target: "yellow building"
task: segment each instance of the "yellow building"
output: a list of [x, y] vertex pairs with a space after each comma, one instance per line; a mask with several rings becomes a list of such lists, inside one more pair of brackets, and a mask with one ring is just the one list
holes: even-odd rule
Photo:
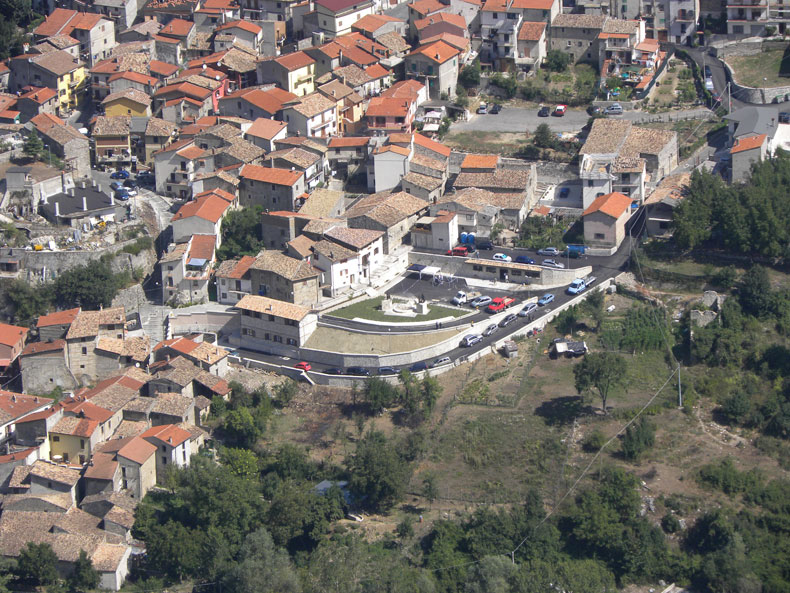
[[304, 96], [314, 92], [315, 88], [314, 80], [315, 76], [315, 60], [303, 51], [298, 51], [271, 59], [258, 62], [258, 69], [259, 79], [264, 82], [274, 82], [281, 88], [298, 96]]
[[50, 449], [50, 459], [57, 461], [61, 461], [73, 464], [84, 464], [89, 460], [93, 449], [99, 441], [99, 423], [95, 420], [91, 420], [74, 416], [64, 416], [52, 429], [49, 433]]
[[107, 95], [102, 101], [102, 105], [107, 116], [151, 116], [151, 106], [152, 98], [144, 92], [134, 88], [129, 88]]
[[58, 115], [70, 110], [76, 107], [87, 85], [86, 71], [82, 63], [66, 51], [55, 51], [42, 54], [25, 54], [12, 58], [8, 63], [11, 72], [9, 88], [13, 92], [19, 91], [25, 87], [29, 86], [50, 88], [56, 91], [58, 96]]

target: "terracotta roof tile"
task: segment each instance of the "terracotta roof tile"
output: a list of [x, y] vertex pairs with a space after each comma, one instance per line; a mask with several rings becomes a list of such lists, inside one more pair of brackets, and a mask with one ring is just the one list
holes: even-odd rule
[[246, 295], [235, 305], [238, 309], [251, 311], [255, 312], [271, 314], [281, 318], [300, 321], [309, 314], [310, 310], [304, 307], [294, 304], [270, 298], [254, 295]]
[[315, 63], [315, 60], [306, 53], [302, 51], [298, 51], [293, 53], [279, 56], [273, 60], [288, 71], [294, 71], [308, 66]]
[[472, 153], [466, 155], [461, 165], [461, 169], [476, 169], [480, 168], [489, 169], [496, 169], [499, 159], [497, 155], [470, 154]]
[[182, 220], [191, 217], [197, 217], [215, 223], [219, 222], [227, 211], [230, 205], [227, 201], [219, 197], [212, 195], [207, 195], [186, 203], [177, 211], [173, 218], [174, 221]]
[[160, 442], [166, 443], [173, 447], [177, 446], [184, 442], [190, 438], [190, 433], [174, 425], [171, 424], [167, 425], [162, 425], [150, 428], [140, 436], [148, 441], [157, 440]]
[[28, 332], [28, 328], [16, 326], [0, 323], [0, 344], [10, 346], [16, 346], [19, 342], [24, 340]]
[[584, 211], [583, 216], [587, 216], [599, 211], [615, 219], [619, 218], [631, 205], [632, 199], [619, 192], [613, 192], [596, 198], [590, 206]]
[[39, 317], [36, 327], [40, 328], [58, 325], [70, 325], [76, 318], [81, 308], [74, 308], [72, 309], [52, 313]]
[[246, 164], [240, 171], [240, 177], [264, 183], [268, 183], [277, 185], [292, 186], [296, 183], [303, 177], [304, 173], [300, 171], [293, 171], [284, 169], [264, 167]]
[[409, 56], [414, 56], [421, 55], [439, 64], [442, 64], [455, 57], [460, 53], [458, 49], [442, 41], [439, 41], [422, 46], [410, 53]]

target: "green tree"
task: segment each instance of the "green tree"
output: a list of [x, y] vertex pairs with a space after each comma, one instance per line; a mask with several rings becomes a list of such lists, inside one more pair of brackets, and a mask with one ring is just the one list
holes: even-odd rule
[[74, 570], [67, 580], [69, 590], [73, 592], [85, 592], [97, 588], [100, 582], [100, 575], [95, 569], [91, 560], [88, 556], [85, 550], [80, 550], [79, 556], [75, 564]]
[[396, 526], [396, 532], [397, 536], [401, 539], [408, 539], [414, 536], [414, 531], [412, 522], [407, 516]]
[[479, 60], [477, 58], [474, 62], [463, 67], [458, 76], [458, 83], [466, 89], [479, 86], [480, 82], [480, 75], [481, 73]]
[[465, 87], [461, 84], [458, 84], [456, 88], [456, 96], [455, 103], [460, 107], [464, 108], [468, 107], [469, 103], [469, 97]]
[[299, 579], [287, 553], [282, 549], [276, 547], [271, 535], [262, 528], [250, 534], [245, 539], [242, 554], [239, 562], [233, 566], [223, 579], [224, 588], [232, 593], [299, 593], [301, 589]]
[[572, 333], [576, 326], [579, 320], [579, 312], [578, 305], [575, 305], [560, 312], [554, 322], [557, 329], [560, 333], [565, 334]]
[[438, 400], [441, 396], [442, 392], [441, 386], [436, 378], [426, 375], [423, 379], [421, 383], [422, 401], [426, 416], [429, 416], [433, 411]]
[[292, 379], [287, 379], [274, 387], [274, 394], [278, 402], [279, 402], [283, 405], [288, 405], [296, 395], [298, 393], [299, 389], [298, 383]]
[[751, 267], [743, 276], [738, 287], [738, 291], [739, 301], [744, 312], [759, 318], [763, 318], [769, 315], [772, 299], [772, 295], [770, 282], [766, 268], [762, 266], [757, 265]]
[[364, 401], [368, 404], [371, 413], [375, 414], [379, 413], [385, 408], [391, 407], [401, 398], [397, 389], [387, 381], [379, 377], [371, 377], [366, 380], [363, 395]]
[[229, 468], [232, 473], [243, 478], [251, 478], [258, 475], [258, 460], [255, 454], [248, 449], [244, 449], [223, 447], [220, 452], [220, 461]]
[[225, 417], [223, 424], [223, 429], [230, 439], [241, 447], [250, 448], [255, 445], [261, 433], [249, 409], [244, 407], [230, 411]]
[[551, 50], [547, 52], [546, 59], [546, 65], [551, 72], [562, 72], [566, 70], [570, 64], [572, 58], [571, 54], [566, 53], [559, 50]]
[[370, 430], [358, 444], [356, 453], [348, 465], [350, 476], [350, 487], [353, 493], [369, 507], [375, 510], [386, 510], [390, 508], [403, 497], [411, 472], [409, 464], [401, 458], [395, 445], [387, 440], [383, 433]]
[[[29, 541], [20, 551], [16, 568], [17, 576], [24, 581], [37, 586], [47, 586], [55, 583], [58, 578], [57, 568], [58, 558], [49, 543], [36, 544]], [[24, 537], [24, 534], [16, 534], [20, 537]]]
[[624, 384], [625, 380], [626, 366], [625, 360], [617, 354], [609, 352], [587, 354], [583, 360], [574, 366], [575, 388], [580, 395], [595, 389], [601, 399], [603, 412], [607, 414], [607, 401], [613, 389]]
[[35, 288], [23, 280], [14, 279], [6, 286], [5, 295], [5, 301], [13, 311], [13, 318], [16, 323], [29, 323], [34, 319], [49, 312], [52, 302], [52, 294], [51, 285], [47, 284]]
[[536, 129], [533, 136], [533, 143], [540, 148], [554, 148], [556, 144], [556, 139], [549, 125], [541, 122]]
[[429, 472], [423, 479], [422, 484], [421, 495], [428, 501], [430, 506], [439, 497], [439, 491], [435, 475]]
[[655, 439], [655, 425], [644, 416], [627, 428], [622, 441], [622, 451], [625, 458], [632, 461], [636, 461], [648, 450], [654, 445]]
[[38, 159], [44, 150], [44, 145], [36, 130], [34, 128], [28, 135], [23, 146], [23, 153], [34, 159]]
[[117, 293], [119, 287], [117, 278], [113, 273], [109, 264], [98, 260], [69, 270], [59, 275], [55, 281], [53, 289], [55, 302], [60, 306], [80, 306], [85, 309], [94, 310], [110, 306]]
[[217, 251], [217, 260], [222, 261], [246, 255], [255, 257], [265, 245], [264, 239], [261, 235], [261, 216], [264, 208], [256, 205], [243, 208], [229, 212], [223, 220], [222, 229], [222, 245]]

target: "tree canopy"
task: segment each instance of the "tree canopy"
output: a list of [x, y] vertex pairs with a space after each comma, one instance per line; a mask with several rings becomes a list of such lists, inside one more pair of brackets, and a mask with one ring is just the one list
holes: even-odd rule
[[582, 361], [575, 365], [574, 369], [575, 385], [578, 393], [583, 394], [594, 389], [600, 397], [603, 411], [607, 414], [607, 401], [613, 389], [624, 384], [625, 380], [626, 366], [625, 360], [619, 355], [611, 352], [588, 353]]

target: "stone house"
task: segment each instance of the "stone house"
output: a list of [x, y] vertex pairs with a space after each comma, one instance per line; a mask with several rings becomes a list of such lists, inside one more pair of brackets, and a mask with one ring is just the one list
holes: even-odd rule
[[244, 134], [244, 138], [270, 153], [274, 148], [274, 141], [285, 138], [288, 132], [287, 127], [287, 123], [263, 117], [258, 117]]
[[304, 172], [253, 165], [244, 165], [240, 171], [239, 197], [241, 206], [260, 205], [269, 210], [296, 210], [304, 200], [305, 188]]
[[235, 305], [241, 312], [241, 331], [240, 344], [249, 349], [282, 354], [298, 355], [298, 349], [304, 345], [317, 327], [317, 316], [305, 307], [257, 295], [247, 295]]
[[317, 22], [320, 31], [324, 32], [328, 37], [337, 37], [351, 32], [352, 26], [362, 18], [374, 14], [374, 3], [370, 0], [316, 0], [315, 7]]
[[55, 8], [47, 17], [33, 32], [34, 38], [40, 40], [59, 35], [70, 36], [79, 42], [79, 51], [91, 65], [110, 56], [116, 44], [114, 24], [100, 14], [89, 12], [80, 12], [63, 8]]
[[80, 311], [71, 325], [66, 335], [67, 351], [67, 360], [72, 373], [80, 383], [91, 383], [98, 378], [102, 378], [119, 369], [117, 361], [107, 357], [97, 356], [96, 347], [100, 338], [111, 338], [121, 340], [125, 338], [125, 326], [126, 320], [124, 307], [119, 307], [95, 311]]
[[185, 467], [189, 465], [191, 455], [190, 446], [191, 433], [173, 424], [155, 426], [140, 435], [145, 440], [157, 447], [156, 462], [156, 471], [157, 483], [163, 483], [168, 464], [178, 467]]
[[427, 87], [431, 99], [438, 99], [444, 94], [451, 98], [455, 96], [459, 66], [458, 59], [460, 51], [456, 48], [443, 41], [437, 41], [427, 45], [421, 46], [406, 56], [404, 63], [407, 78], [412, 78], [421, 82]]
[[309, 262], [290, 257], [278, 251], [266, 250], [259, 255], [249, 269], [250, 275], [252, 294], [271, 298], [292, 303], [305, 307], [312, 307], [320, 301], [319, 278], [319, 272], [312, 267]]
[[551, 49], [563, 52], [572, 55], [574, 62], [588, 62], [594, 64], [598, 64], [598, 37], [601, 32], [608, 17], [604, 15], [580, 14], [559, 14], [552, 21], [550, 31]]
[[192, 235], [186, 243], [171, 245], [167, 253], [162, 256], [159, 262], [162, 286], [162, 302], [189, 303], [199, 304], [208, 301], [208, 286], [211, 276], [211, 272], [215, 259], [216, 235]]
[[20, 355], [19, 360], [20, 371], [22, 376], [22, 386], [25, 391], [32, 393], [48, 393], [57, 387], [66, 390], [74, 389], [79, 384], [71, 372], [66, 358], [67, 354], [65, 339], [50, 339], [49, 341], [33, 342], [27, 345]]
[[0, 367], [10, 367], [24, 349], [28, 334], [28, 328], [16, 326], [0, 323]]
[[315, 60], [302, 50], [274, 58], [261, 60], [257, 65], [258, 83], [275, 83], [282, 89], [297, 96], [304, 96], [314, 92]]
[[321, 138], [334, 136], [338, 133], [337, 110], [337, 102], [326, 97], [320, 93], [315, 92], [309, 95], [293, 100], [283, 106], [282, 115], [288, 126], [288, 131], [293, 134], [308, 137], [317, 137]]
[[221, 263], [215, 272], [215, 276], [217, 283], [217, 299], [220, 304], [234, 305], [246, 295], [251, 293], [251, 283], [249, 269], [256, 259], [251, 256], [243, 256], [237, 260], [227, 260]]
[[[383, 254], [393, 253], [403, 242], [403, 238], [407, 236], [417, 219], [428, 211], [429, 203], [402, 191], [397, 193], [382, 192], [363, 197], [355, 203], [346, 211], [345, 216], [348, 222], [348, 226], [354, 229], [366, 229], [383, 233], [382, 240]], [[332, 232], [336, 234], [340, 232], [333, 228]]]
[[43, 113], [33, 117], [30, 123], [35, 127], [43, 142], [55, 156], [61, 159], [74, 178], [82, 178], [89, 177], [91, 173], [90, 147], [88, 138], [74, 128], [55, 116], [47, 113]]
[[626, 223], [630, 217], [632, 198], [619, 193], [611, 193], [597, 198], [583, 213], [584, 237], [586, 245], [591, 248], [614, 253], [620, 246], [626, 236]]
[[173, 241], [177, 243], [187, 242], [194, 235], [211, 235], [216, 237], [216, 248], [221, 247], [221, 227], [223, 218], [232, 205], [226, 200], [213, 194], [209, 194], [188, 202], [181, 206], [171, 220], [172, 234]]

